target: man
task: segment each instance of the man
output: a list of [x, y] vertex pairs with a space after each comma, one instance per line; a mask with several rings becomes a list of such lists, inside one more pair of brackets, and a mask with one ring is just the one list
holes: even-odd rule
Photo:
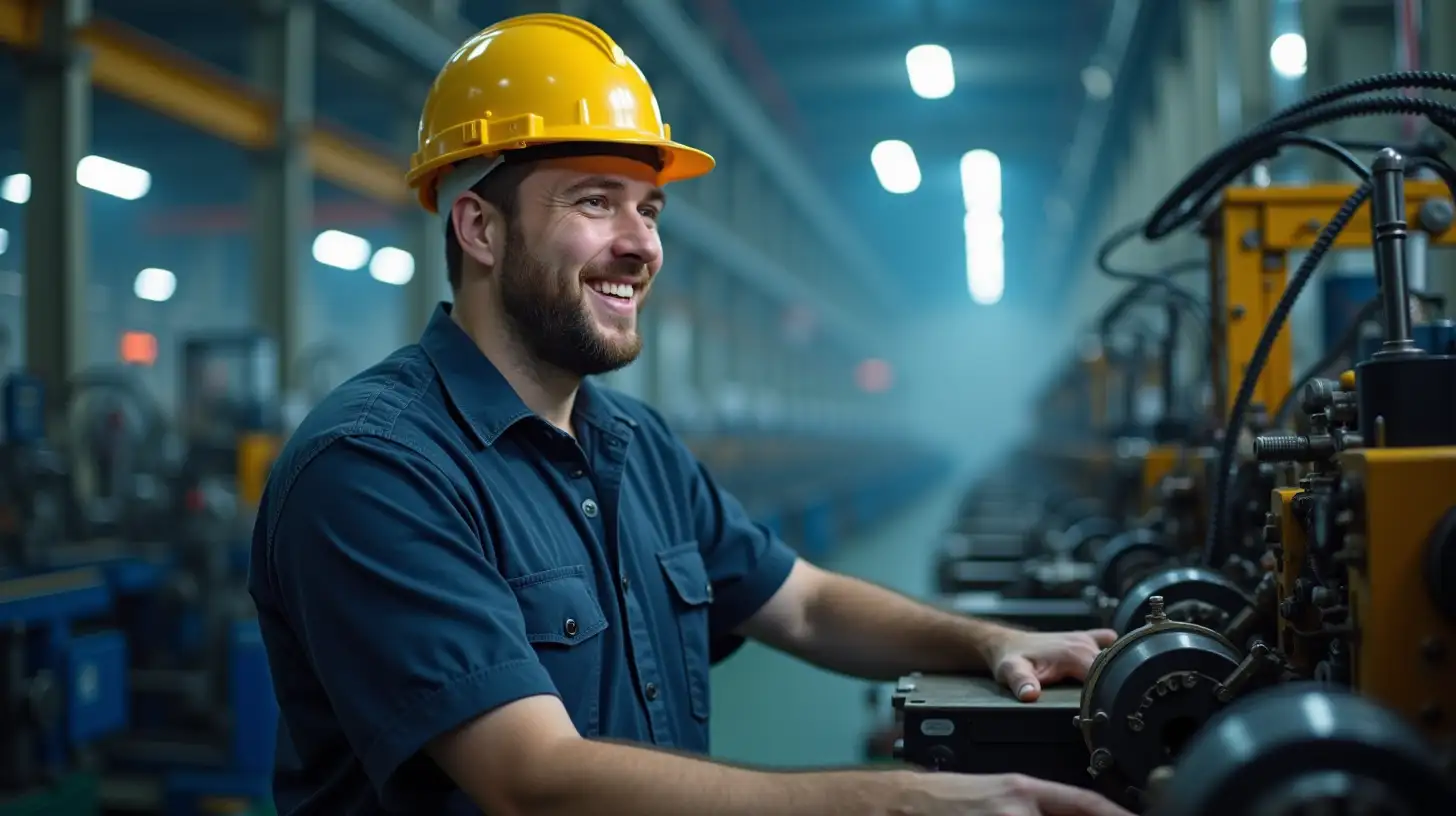
[[913, 670], [991, 672], [1030, 701], [1044, 683], [1080, 675], [1112, 633], [1025, 634], [935, 611], [885, 590], [808, 565], [746, 516], [646, 405], [583, 380], [631, 363], [641, 348], [636, 316], [663, 262], [657, 224], [665, 203], [661, 185], [707, 173], [713, 159], [670, 140], [643, 75], [603, 31], [561, 15], [532, 15], [501, 22], [467, 42], [440, 73], [425, 107], [410, 178], [426, 207], [441, 214], [455, 305], [440, 307], [422, 338], [335, 390], [302, 424], [275, 465], [255, 530], [250, 588], [258, 607], [282, 713], [276, 799], [282, 814], [489, 812], [493, 814], [715, 814], [1042, 813], [1114, 815], [1124, 812], [1090, 793], [1014, 776], [984, 778], [882, 771], [781, 774], [727, 767], [701, 758], [708, 748], [709, 665], [749, 636], [833, 670], [887, 679]]

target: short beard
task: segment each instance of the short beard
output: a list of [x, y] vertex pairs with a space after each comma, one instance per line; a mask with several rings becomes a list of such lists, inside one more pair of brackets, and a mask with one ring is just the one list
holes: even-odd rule
[[497, 271], [502, 309], [515, 337], [534, 358], [541, 362], [578, 377], [603, 374], [625, 367], [638, 357], [643, 346], [639, 332], [624, 342], [611, 342], [596, 330], [578, 281], [561, 280], [529, 251], [516, 226], [512, 225], [508, 232], [506, 249]]

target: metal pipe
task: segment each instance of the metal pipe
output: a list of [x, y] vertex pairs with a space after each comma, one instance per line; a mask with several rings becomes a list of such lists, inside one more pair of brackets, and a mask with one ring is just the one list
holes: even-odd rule
[[1392, 148], [1384, 148], [1378, 154], [1372, 166], [1372, 223], [1374, 258], [1377, 276], [1382, 289], [1386, 339], [1380, 354], [1405, 353], [1414, 348], [1411, 336], [1406, 269], [1407, 224], [1404, 219], [1405, 200], [1404, 181], [1405, 158]]

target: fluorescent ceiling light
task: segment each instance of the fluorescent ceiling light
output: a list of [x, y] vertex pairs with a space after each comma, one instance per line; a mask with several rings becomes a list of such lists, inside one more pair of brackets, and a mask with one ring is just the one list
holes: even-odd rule
[[312, 246], [312, 255], [317, 262], [345, 270], [353, 271], [361, 269], [371, 260], [371, 246], [368, 241], [361, 237], [337, 230], [327, 230], [320, 233], [315, 239]]
[[[152, 179], [150, 173], [146, 170], [96, 155], [88, 155], [79, 162], [76, 169], [76, 182], [86, 188], [126, 200], [136, 200], [145, 196], [150, 190]], [[0, 183], [0, 198], [15, 204], [24, 204], [29, 201], [32, 191], [32, 179], [27, 173], [7, 175]]]
[[871, 153], [871, 162], [880, 184], [886, 191], [896, 194], [908, 194], [918, 189], [922, 179], [921, 172], [913, 150], [907, 142], [896, 140], [886, 140], [876, 144]]
[[969, 292], [974, 302], [980, 305], [994, 305], [1000, 301], [1004, 293], [1005, 280], [1004, 257], [1004, 225], [999, 214], [968, 214], [964, 220], [967, 282]]
[[1270, 48], [1270, 62], [1276, 73], [1285, 78], [1292, 79], [1304, 76], [1307, 70], [1307, 45], [1305, 39], [1299, 33], [1286, 33], [1275, 39]]
[[411, 253], [395, 247], [384, 247], [375, 252], [369, 263], [369, 270], [371, 277], [380, 282], [393, 285], [405, 285], [412, 279], [415, 267], [414, 259]]
[[76, 173], [77, 182], [84, 187], [126, 200], [138, 200], [149, 192], [151, 184], [151, 174], [145, 170], [96, 155], [88, 155], [78, 163]]
[[134, 282], [134, 294], [140, 299], [155, 302], [164, 302], [170, 299], [175, 293], [177, 286], [177, 282], [175, 274], [169, 270], [157, 268], [147, 268], [140, 271], [137, 275]]
[[906, 57], [906, 65], [912, 92], [925, 99], [939, 99], [949, 96], [955, 89], [955, 74], [952, 56], [945, 47], [937, 45], [928, 44], [916, 46], [908, 51]]
[[960, 161], [960, 175], [965, 207], [968, 213], [975, 212], [1000, 213], [1002, 204], [1002, 182], [1001, 165], [997, 155], [989, 150], [978, 149], [970, 151], [963, 155]]

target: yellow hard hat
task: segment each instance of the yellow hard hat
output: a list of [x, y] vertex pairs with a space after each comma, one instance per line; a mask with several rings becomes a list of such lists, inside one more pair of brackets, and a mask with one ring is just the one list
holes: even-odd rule
[[581, 19], [562, 14], [530, 14], [511, 18], [486, 28], [465, 42], [441, 70], [428, 94], [421, 117], [418, 148], [406, 178], [426, 210], [437, 212], [437, 190], [441, 175], [462, 161], [524, 148], [563, 143], [598, 143], [655, 148], [660, 156], [659, 185], [700, 176], [712, 171], [715, 162], [709, 154], [673, 141], [650, 85], [638, 67], [603, 30]]

